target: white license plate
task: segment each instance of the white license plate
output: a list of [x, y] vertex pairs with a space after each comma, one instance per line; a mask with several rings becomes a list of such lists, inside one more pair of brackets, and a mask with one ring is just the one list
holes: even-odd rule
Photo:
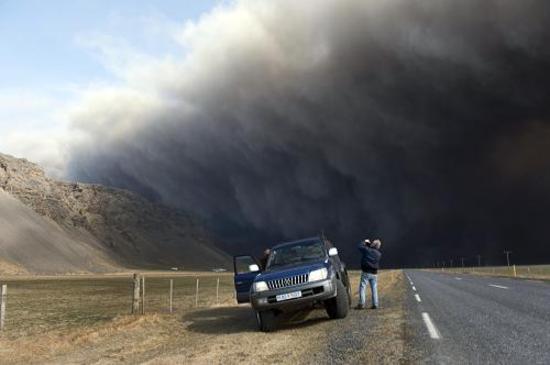
[[281, 294], [276, 296], [276, 301], [282, 301], [291, 299], [300, 298], [302, 295], [301, 291], [297, 291], [295, 292], [288, 293], [284, 294]]

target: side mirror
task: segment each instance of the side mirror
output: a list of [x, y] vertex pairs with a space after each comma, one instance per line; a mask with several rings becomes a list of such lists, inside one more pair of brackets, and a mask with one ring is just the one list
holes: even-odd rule
[[256, 264], [252, 264], [250, 265], [249, 266], [249, 271], [252, 272], [256, 272], [260, 271], [260, 269], [258, 265]]
[[337, 248], [333, 247], [329, 249], [328, 254], [328, 255], [332, 257], [332, 256], [336, 256], [338, 255], [338, 251]]

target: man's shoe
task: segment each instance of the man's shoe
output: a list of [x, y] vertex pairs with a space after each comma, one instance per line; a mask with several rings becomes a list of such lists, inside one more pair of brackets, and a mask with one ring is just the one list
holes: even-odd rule
[[355, 307], [353, 308], [357, 310], [361, 310], [365, 309], [365, 306], [359, 304]]
[[378, 309], [378, 306], [373, 305], [373, 307], [372, 305], [370, 309]]

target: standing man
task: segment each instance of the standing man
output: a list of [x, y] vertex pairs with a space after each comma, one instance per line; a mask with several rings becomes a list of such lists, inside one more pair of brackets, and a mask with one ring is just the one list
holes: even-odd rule
[[260, 268], [262, 271], [266, 269], [268, 259], [271, 251], [269, 250], [271, 249], [265, 249], [261, 258], [260, 261], [261, 268]]
[[377, 287], [377, 274], [381, 257], [380, 247], [382, 243], [378, 238], [371, 243], [369, 239], [366, 239], [359, 243], [358, 248], [362, 255], [361, 262], [361, 267], [362, 271], [360, 280], [359, 293], [359, 302], [356, 309], [364, 309], [366, 300], [365, 293], [367, 282], [370, 284], [372, 295], [372, 305], [371, 309], [377, 309], [379, 305]]

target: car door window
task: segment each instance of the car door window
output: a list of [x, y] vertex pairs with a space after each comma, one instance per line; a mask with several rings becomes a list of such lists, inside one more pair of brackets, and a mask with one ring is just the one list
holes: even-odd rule
[[252, 265], [257, 265], [257, 264], [253, 257], [249, 256], [243, 256], [239, 257], [235, 257], [235, 274], [239, 274], [247, 273], [257, 271], [259, 270], [251, 270]]

